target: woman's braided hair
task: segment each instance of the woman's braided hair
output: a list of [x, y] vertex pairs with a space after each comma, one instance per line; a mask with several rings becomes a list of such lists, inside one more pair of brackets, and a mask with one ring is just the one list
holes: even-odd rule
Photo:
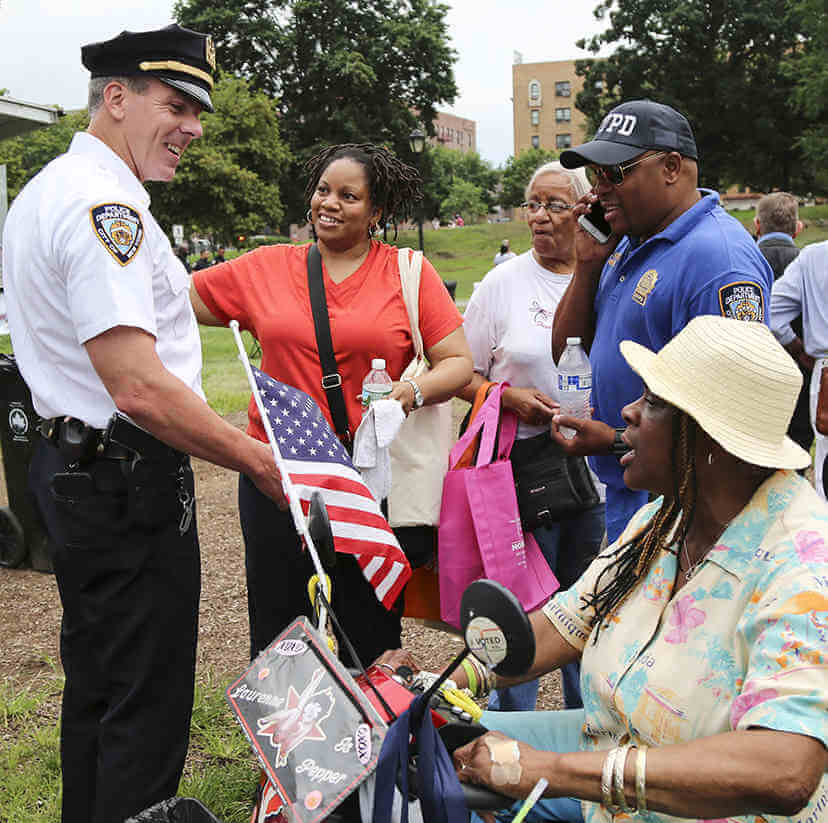
[[[599, 573], [593, 592], [581, 598], [586, 606], [594, 608], [596, 631], [592, 642], [597, 641], [601, 629], [630, 593], [648, 572], [650, 565], [660, 552], [674, 542], [680, 545], [686, 536], [695, 511], [697, 492], [695, 456], [695, 444], [698, 427], [695, 421], [679, 409], [674, 408], [672, 461], [674, 487], [672, 496], [665, 495], [661, 506], [643, 530], [615, 550], [612, 561]], [[610, 580], [599, 590], [602, 578], [610, 574]]]
[[308, 175], [308, 182], [305, 191], [306, 199], [310, 200], [325, 169], [335, 160], [348, 158], [363, 165], [368, 180], [372, 205], [380, 210], [383, 221], [401, 222], [413, 215], [415, 204], [423, 199], [422, 180], [417, 169], [403, 162], [386, 148], [367, 143], [355, 144], [338, 144], [322, 150], [309, 159], [304, 165]]

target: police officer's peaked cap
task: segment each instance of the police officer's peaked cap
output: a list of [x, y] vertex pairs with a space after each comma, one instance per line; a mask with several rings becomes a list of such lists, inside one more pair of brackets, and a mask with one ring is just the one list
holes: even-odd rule
[[210, 93], [214, 85], [215, 51], [211, 37], [182, 27], [175, 23], [161, 29], [142, 32], [124, 31], [112, 39], [82, 46], [82, 64], [90, 70], [92, 77], [150, 75], [192, 97], [208, 111], [213, 111]]

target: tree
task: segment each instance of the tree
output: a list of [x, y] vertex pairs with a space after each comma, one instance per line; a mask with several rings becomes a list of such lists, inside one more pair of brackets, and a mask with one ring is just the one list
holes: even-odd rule
[[816, 36], [803, 25], [803, 14], [787, 0], [602, 0], [593, 12], [598, 20], [606, 19], [609, 27], [602, 33], [577, 44], [595, 54], [610, 45], [616, 47], [608, 58], [578, 61], [577, 70], [586, 80], [576, 102], [595, 130], [606, 112], [620, 101], [646, 97], [674, 106], [688, 117], [696, 135], [703, 184], [718, 188], [736, 182], [758, 189], [811, 187], [814, 171], [804, 164], [799, 142], [806, 120], [794, 111], [794, 83], [781, 69], [786, 58]]
[[475, 152], [464, 152], [439, 146], [433, 147], [429, 146], [424, 154], [413, 163], [421, 169], [424, 180], [424, 198], [422, 206], [426, 219], [441, 214], [442, 203], [448, 196], [455, 181], [464, 180], [480, 188], [480, 195], [486, 207], [484, 213], [488, 213], [496, 201], [496, 189], [500, 174]]
[[487, 213], [488, 209], [482, 195], [482, 190], [471, 182], [464, 180], [457, 180], [451, 185], [448, 195], [441, 203], [440, 214], [447, 218], [455, 214], [465, 215], [465, 219], [472, 220]]
[[26, 183], [50, 161], [67, 150], [76, 131], [85, 129], [89, 121], [86, 109], [66, 114], [51, 125], [34, 130], [22, 136], [0, 141], [0, 164], [7, 164], [8, 197], [10, 202], [14, 199]]
[[281, 131], [296, 159], [283, 176], [283, 193], [289, 199], [289, 216], [295, 220], [308, 207], [301, 196], [305, 181], [301, 163], [322, 146], [342, 142], [371, 142], [388, 146], [406, 157], [408, 136], [419, 120], [432, 135], [436, 104], [453, 101], [457, 93], [452, 66], [457, 56], [449, 44], [445, 17], [448, 7], [435, 0], [201, 0], [178, 0], [173, 12], [181, 24], [213, 34], [219, 64], [229, 72], [248, 78], [253, 87], [264, 91], [278, 101]]
[[525, 199], [525, 190], [535, 170], [546, 163], [557, 159], [557, 154], [546, 150], [532, 148], [522, 152], [516, 157], [512, 156], [508, 159], [502, 175], [502, 189], [499, 199], [500, 205], [504, 208], [512, 208], [520, 205]]
[[254, 233], [266, 225], [277, 225], [284, 216], [278, 181], [289, 160], [289, 152], [280, 138], [276, 106], [264, 93], [252, 91], [245, 79], [224, 75], [219, 78], [211, 96], [216, 112], [201, 115], [205, 135], [188, 146], [172, 182], [150, 184], [155, 218], [165, 227], [178, 223], [225, 242], [240, 234]]
[[801, 0], [796, 5], [796, 11], [801, 15], [804, 25], [812, 34], [811, 38], [789, 53], [783, 67], [784, 74], [795, 82], [793, 97], [794, 107], [805, 117], [807, 124], [799, 139], [799, 145], [806, 160], [814, 170], [820, 192], [828, 192], [828, 124], [826, 116], [828, 112], [828, 16], [825, 12], [824, 0]]
[[[201, 116], [205, 136], [191, 143], [183, 155], [174, 179], [169, 183], [149, 183], [153, 215], [165, 229], [177, 223], [214, 235], [226, 241], [240, 233], [248, 234], [266, 224], [276, 224], [282, 219], [283, 211], [277, 181], [290, 156], [279, 136], [277, 111], [272, 101], [261, 92], [252, 92], [244, 79], [220, 76], [212, 95], [215, 113]], [[86, 109], [65, 115], [55, 124], [0, 143], [0, 163], [6, 163], [10, 201], [16, 196], [25, 183], [50, 161], [67, 150], [75, 132], [86, 128], [90, 120]]]

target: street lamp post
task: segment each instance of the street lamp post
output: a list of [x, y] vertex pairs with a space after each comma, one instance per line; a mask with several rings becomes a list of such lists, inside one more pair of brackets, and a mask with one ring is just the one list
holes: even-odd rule
[[[424, 152], [426, 135], [421, 129], [416, 128], [409, 134], [409, 145], [411, 152], [415, 155], [418, 167], [420, 166], [419, 157]], [[424, 252], [423, 227], [422, 204], [418, 209], [418, 237], [420, 250]]]

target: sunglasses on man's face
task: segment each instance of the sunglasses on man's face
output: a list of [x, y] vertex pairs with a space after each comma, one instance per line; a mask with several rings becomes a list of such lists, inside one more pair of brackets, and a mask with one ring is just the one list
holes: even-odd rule
[[657, 153], [643, 156], [625, 164], [617, 164], [608, 166], [604, 165], [586, 165], [585, 172], [590, 185], [594, 187], [600, 182], [605, 182], [614, 186], [620, 186], [623, 182], [628, 171], [640, 164], [652, 159], [662, 157], [670, 152], [663, 151]]

